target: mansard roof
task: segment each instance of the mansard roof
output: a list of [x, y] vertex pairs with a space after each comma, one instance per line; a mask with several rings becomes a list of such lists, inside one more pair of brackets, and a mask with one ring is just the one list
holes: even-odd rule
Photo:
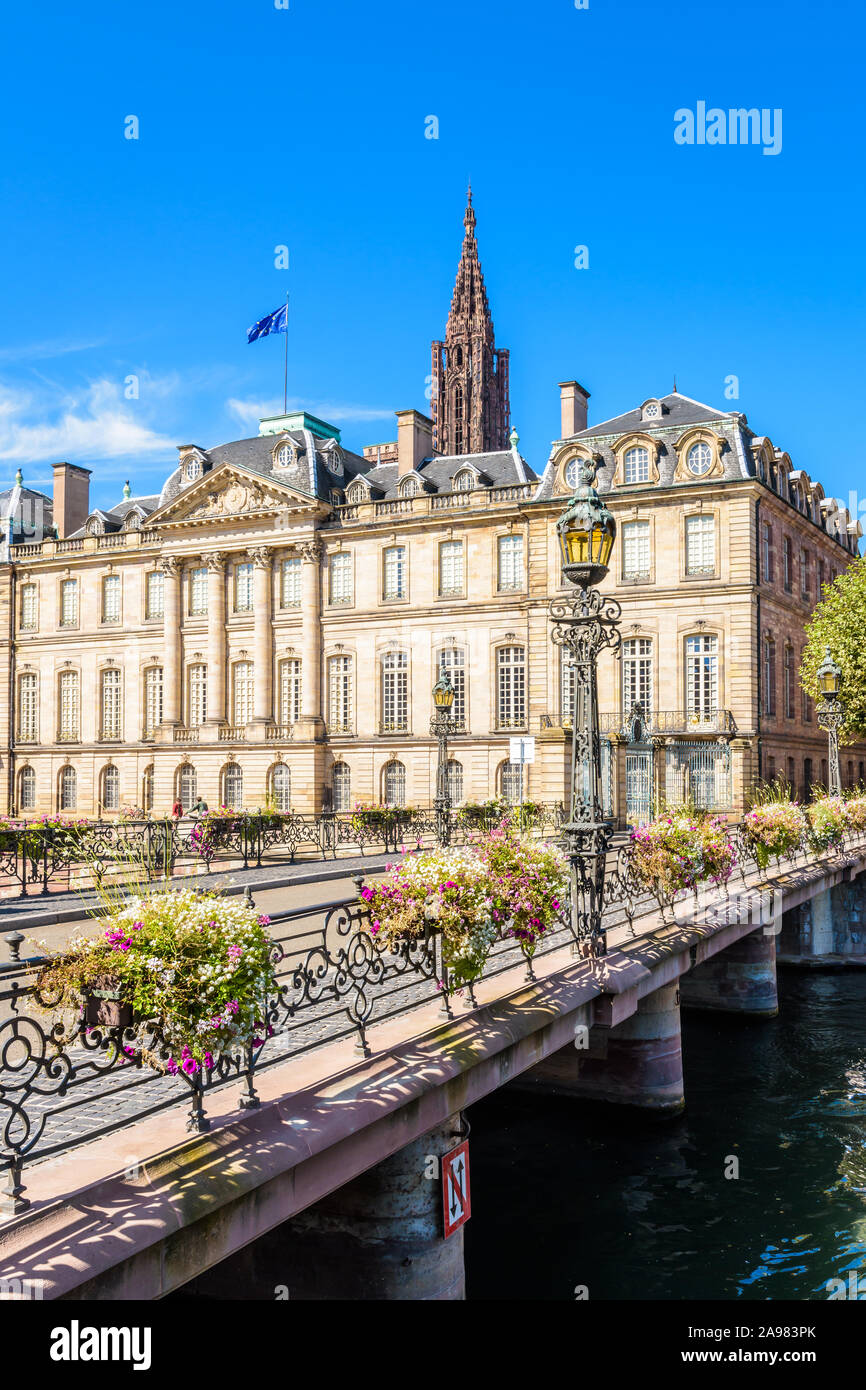
[[[454, 490], [454, 478], [468, 467], [477, 475], [477, 487], [502, 487], [537, 481], [537, 475], [517, 451], [512, 449], [480, 454], [433, 456], [420, 464], [416, 472], [423, 480], [428, 491], [434, 493], [446, 493]], [[374, 501], [398, 497], [399, 472], [397, 464], [388, 463], [368, 470], [361, 475], [371, 488]]]
[[599, 435], [623, 434], [639, 430], [651, 432], [675, 428], [683, 428], [689, 425], [732, 419], [732, 413], [719, 410], [676, 392], [663, 397], [649, 397], [643, 404], [655, 400], [662, 406], [663, 414], [657, 419], [647, 420], [642, 417], [642, 405], [621, 415], [594, 425], [576, 435], [576, 439], [595, 437]]

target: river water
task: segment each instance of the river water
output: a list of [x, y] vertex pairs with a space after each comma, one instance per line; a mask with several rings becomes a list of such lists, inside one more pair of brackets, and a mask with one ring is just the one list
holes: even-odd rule
[[866, 972], [812, 973], [782, 972], [779, 977], [780, 1015], [771, 1021], [683, 1012], [683, 1035], [686, 1111], [674, 1120], [654, 1119], [613, 1107], [542, 1097], [508, 1089], [471, 1108], [472, 1217], [465, 1230], [468, 1299], [573, 1300], [584, 1285], [591, 1300], [827, 1300], [827, 1281], [862, 1267], [861, 1287], [866, 1294]]

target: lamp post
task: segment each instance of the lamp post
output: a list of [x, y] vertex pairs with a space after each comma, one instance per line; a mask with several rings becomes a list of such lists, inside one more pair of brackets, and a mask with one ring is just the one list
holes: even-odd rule
[[447, 740], [449, 735], [456, 732], [457, 722], [451, 715], [455, 694], [454, 688], [446, 671], [442, 670], [432, 690], [434, 711], [430, 725], [431, 734], [438, 740], [438, 755], [436, 785], [434, 804], [437, 838], [441, 845], [448, 846], [450, 839], [450, 817], [451, 801], [449, 792], [447, 772]]
[[594, 488], [595, 466], [589, 461], [580, 461], [577, 488], [557, 526], [564, 577], [576, 591], [551, 602], [552, 642], [569, 650], [575, 674], [572, 719], [572, 779], [568, 820], [563, 828], [570, 867], [572, 928], [586, 956], [603, 957], [607, 947], [601, 925], [606, 858], [612, 835], [612, 823], [605, 818], [603, 809], [596, 663], [603, 649], [619, 650], [621, 606], [615, 599], [603, 597], [596, 587], [606, 575], [616, 532], [616, 522]]
[[840, 667], [833, 661], [829, 646], [826, 646], [824, 659], [816, 673], [822, 697], [816, 707], [817, 723], [828, 735], [829, 795], [836, 796], [841, 795], [841, 779], [838, 736], [840, 727], [844, 721], [844, 713], [839, 700], [842, 672]]

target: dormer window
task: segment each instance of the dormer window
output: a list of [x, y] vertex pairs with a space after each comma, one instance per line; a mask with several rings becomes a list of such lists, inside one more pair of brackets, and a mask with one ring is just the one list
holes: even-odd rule
[[629, 484], [648, 482], [649, 478], [649, 451], [646, 447], [637, 446], [627, 450], [624, 457], [624, 483]]
[[404, 497], [413, 497], [417, 495], [419, 490], [417, 478], [409, 477], [400, 483], [400, 495]]
[[576, 490], [578, 483], [578, 473], [582, 460], [579, 458], [573, 458], [568, 462], [564, 471], [564, 480], [567, 487], [573, 491]]
[[656, 399], [651, 399], [643, 403], [641, 410], [641, 421], [660, 421], [663, 413], [661, 402]]
[[86, 521], [85, 532], [88, 536], [98, 536], [104, 534], [104, 525], [100, 518], [96, 517], [91, 517]]
[[351, 504], [356, 504], [363, 503], [366, 499], [366, 489], [363, 483], [357, 482], [351, 485], [347, 490], [346, 495], [347, 501]]
[[703, 476], [710, 470], [713, 460], [712, 450], [705, 441], [700, 441], [692, 446], [687, 455], [687, 465], [690, 472], [695, 476]]
[[473, 489], [475, 480], [471, 470], [463, 470], [454, 477], [453, 486], [456, 491], [467, 492]]
[[275, 466], [284, 467], [290, 467], [296, 464], [297, 460], [297, 449], [293, 442], [286, 441], [279, 445], [274, 454], [274, 460]]
[[184, 474], [187, 481], [194, 481], [202, 476], [202, 464], [200, 459], [189, 458], [184, 466]]
[[141, 523], [141, 519], [139, 515], [136, 511], [129, 512], [124, 520], [123, 526], [124, 530], [136, 530], [140, 529]]

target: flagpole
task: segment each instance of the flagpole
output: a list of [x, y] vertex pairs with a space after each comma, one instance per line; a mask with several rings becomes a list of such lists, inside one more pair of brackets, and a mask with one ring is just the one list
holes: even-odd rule
[[285, 343], [285, 360], [284, 383], [284, 417], [287, 413], [287, 379], [288, 357], [288, 311], [289, 295], [287, 290], [286, 306]]

